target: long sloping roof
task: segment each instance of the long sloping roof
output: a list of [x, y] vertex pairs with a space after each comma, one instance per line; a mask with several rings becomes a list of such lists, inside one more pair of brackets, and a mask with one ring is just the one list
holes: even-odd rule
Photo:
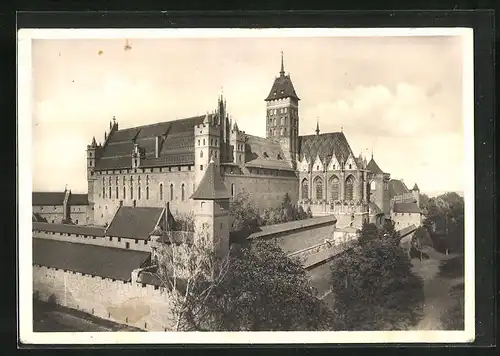
[[371, 172], [377, 174], [382, 174], [384, 173], [372, 157], [368, 164], [367, 165], [367, 169]]
[[69, 205], [88, 205], [88, 195], [86, 194], [77, 194], [71, 193], [69, 199]]
[[64, 192], [32, 192], [32, 206], [59, 205], [63, 205], [65, 194]]
[[421, 213], [421, 210], [416, 202], [395, 202], [394, 204], [393, 211], [399, 213]]
[[[132, 168], [132, 153], [135, 143], [139, 148], [145, 154], [141, 160], [141, 167], [149, 167], [188, 164], [194, 164], [194, 127], [203, 123], [206, 115], [202, 115], [183, 119], [124, 129], [112, 132], [103, 148], [100, 159], [97, 161], [96, 169], [100, 170], [111, 169]], [[158, 159], [156, 156], [156, 139], [157, 135], [163, 137], [160, 143], [160, 150]]]
[[266, 97], [265, 101], [267, 101], [286, 98], [290, 97], [295, 99], [300, 100], [295, 91], [293, 84], [289, 75], [284, 75], [283, 72], [280, 76], [276, 77], [268, 96]]
[[42, 231], [49, 232], [64, 233], [81, 235], [92, 236], [97, 236], [101, 237], [104, 236], [104, 228], [100, 227], [87, 226], [64, 224], [54, 224], [43, 222], [32, 222], [32, 229]]
[[286, 160], [280, 144], [273, 140], [251, 135], [246, 135], [245, 154], [245, 165], [251, 167], [258, 167], [274, 169], [288, 170], [292, 170], [290, 163]]
[[209, 164], [202, 179], [201, 180], [196, 190], [191, 197], [192, 199], [205, 200], [230, 199], [230, 196], [228, 190], [221, 178], [219, 169], [212, 160]]
[[339, 162], [347, 160], [350, 155], [354, 156], [347, 140], [343, 132], [335, 132], [333, 133], [327, 133], [316, 135], [311, 135], [299, 136], [298, 145], [301, 160], [305, 157], [309, 160], [315, 160], [318, 155], [322, 161], [327, 165], [330, 161], [333, 154]]
[[389, 194], [390, 198], [407, 193], [409, 193], [409, 191], [405, 184], [400, 180], [392, 179], [389, 182]]
[[33, 264], [83, 273], [91, 275], [120, 280], [127, 281], [131, 280], [131, 272], [135, 269], [139, 268], [147, 261], [151, 255], [147, 252], [76, 243], [46, 239], [33, 238]]
[[155, 227], [160, 217], [164, 210], [163, 208], [153, 207], [131, 207], [121, 206], [118, 210], [105, 233], [107, 236], [138, 239], [143, 240], [147, 240]]

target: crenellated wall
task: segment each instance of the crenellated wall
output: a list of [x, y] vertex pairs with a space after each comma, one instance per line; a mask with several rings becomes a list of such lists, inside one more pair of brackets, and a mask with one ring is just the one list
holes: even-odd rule
[[63, 306], [79, 310], [98, 317], [149, 331], [171, 331], [174, 323], [170, 309], [170, 301], [164, 289], [149, 285], [121, 281], [51, 268], [34, 265], [33, 270], [33, 292], [37, 294], [39, 299], [46, 302], [53, 302]]

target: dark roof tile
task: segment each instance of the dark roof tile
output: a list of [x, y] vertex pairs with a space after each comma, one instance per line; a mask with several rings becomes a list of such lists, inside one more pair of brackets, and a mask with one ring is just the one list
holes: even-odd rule
[[250, 166], [274, 169], [289, 170], [293, 169], [290, 164], [286, 159], [279, 143], [272, 140], [251, 135], [246, 135], [245, 160], [245, 165]]
[[406, 194], [404, 193], [409, 193], [409, 191], [405, 184], [400, 180], [392, 179], [389, 182], [389, 195], [391, 199], [396, 196]]
[[61, 224], [54, 224], [43, 222], [33, 222], [32, 227], [33, 230], [37, 230], [41, 231], [63, 233], [83, 235], [92, 236], [104, 236], [104, 230], [102, 227], [86, 226], [77, 225]]
[[151, 207], [131, 207], [121, 206], [118, 210], [113, 219], [106, 230], [105, 235], [107, 236], [138, 239], [145, 240], [149, 239], [150, 233], [154, 229], [164, 210], [163, 208]]
[[294, 88], [293, 84], [289, 75], [282, 74], [276, 78], [270, 91], [269, 94], [265, 100], [267, 101], [286, 98], [290, 97], [295, 99], [300, 100], [297, 95]]
[[419, 207], [417, 203], [411, 202], [395, 202], [393, 207], [393, 211], [399, 213], [421, 213], [421, 209]]
[[373, 156], [367, 165], [367, 169], [371, 172], [377, 174], [382, 174], [384, 173], [380, 168], [373, 158]]
[[298, 146], [301, 160], [305, 157], [309, 160], [315, 160], [318, 155], [324, 164], [328, 164], [334, 154], [339, 162], [347, 160], [350, 155], [354, 156], [345, 136], [342, 132], [336, 132], [334, 133], [326, 133], [318, 135], [313, 135], [299, 136], [299, 142]]
[[32, 206], [59, 205], [63, 205], [65, 194], [64, 192], [32, 192]]
[[92, 245], [75, 243], [45, 239], [33, 238], [33, 264], [83, 273], [91, 275], [125, 281], [131, 281], [131, 271], [144, 265], [149, 259], [150, 253], [146, 252]]
[[71, 193], [69, 200], [69, 204], [70, 206], [79, 205], [88, 205], [88, 195], [86, 194], [75, 194]]
[[208, 166], [203, 177], [200, 182], [196, 190], [193, 194], [191, 198], [198, 200], [208, 200], [229, 199], [230, 197], [229, 193], [220, 175], [219, 167], [215, 165], [213, 161], [211, 161]]

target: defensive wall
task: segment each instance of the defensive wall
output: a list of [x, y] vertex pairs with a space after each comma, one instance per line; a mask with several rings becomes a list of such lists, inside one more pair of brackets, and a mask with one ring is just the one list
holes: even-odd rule
[[98, 317], [149, 331], [165, 331], [172, 330], [174, 323], [170, 310], [171, 308], [168, 296], [163, 288], [157, 286], [126, 281], [122, 281], [42, 266], [33, 265], [33, 291], [41, 301], [52, 302], [67, 307], [79, 310]]

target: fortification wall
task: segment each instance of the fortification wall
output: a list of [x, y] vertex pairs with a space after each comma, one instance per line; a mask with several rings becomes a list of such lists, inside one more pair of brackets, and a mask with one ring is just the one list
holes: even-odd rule
[[40, 231], [33, 231], [33, 238], [40, 238], [77, 243], [110, 247], [134, 250], [150, 252], [150, 242], [146, 240], [138, 240], [123, 238], [80, 235], [61, 233], [55, 233]]
[[110, 279], [70, 272], [39, 266], [33, 266], [33, 290], [42, 301], [51, 302], [88, 313], [98, 317], [150, 331], [171, 331], [174, 323], [170, 309], [170, 304], [168, 296], [162, 289], [151, 285], [143, 285], [135, 283], [116, 281]]
[[278, 207], [281, 203], [286, 193], [288, 193], [292, 202], [296, 203], [298, 200], [298, 179], [295, 177], [291, 177], [248, 175], [237, 175], [225, 174], [225, 183], [228, 190], [235, 196], [239, 193], [248, 193], [252, 201], [259, 209], [272, 208]]

